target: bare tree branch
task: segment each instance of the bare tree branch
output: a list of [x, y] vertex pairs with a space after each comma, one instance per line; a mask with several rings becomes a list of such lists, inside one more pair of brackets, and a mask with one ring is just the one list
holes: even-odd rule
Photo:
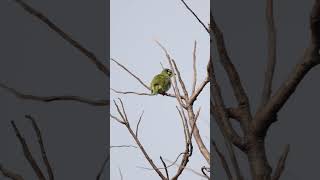
[[262, 94], [261, 102], [260, 107], [259, 109], [263, 107], [266, 104], [270, 97], [272, 92], [272, 84], [274, 72], [275, 71], [276, 61], [277, 51], [276, 53], [277, 48], [276, 31], [275, 22], [274, 24], [273, 5], [273, 0], [266, 0], [266, 14], [267, 24], [268, 44], [268, 61], [266, 70], [265, 75], [264, 86]]
[[281, 156], [278, 162], [277, 166], [275, 170], [274, 177], [273, 175], [272, 180], [279, 180], [284, 170], [287, 157], [290, 150], [290, 146], [288, 143], [285, 147], [284, 151]]
[[[205, 178], [207, 177], [202, 174], [203, 173], [198, 172], [195, 170], [191, 168], [185, 167], [183, 167], [184, 169], [190, 171], [195, 174], [201, 177]], [[173, 162], [173, 161], [166, 159], [164, 160], [170, 163], [174, 163], [172, 164], [178, 167], [181, 165], [178, 164]]]
[[[179, 89], [177, 83], [176, 76], [175, 74], [173, 79], [174, 81], [173, 87], [175, 90], [176, 99], [183, 108], [187, 110], [189, 119], [189, 125], [191, 126], [194, 124], [195, 120], [195, 113], [194, 115], [192, 104], [190, 104], [190, 97], [188, 97], [188, 94], [178, 68], [175, 62], [170, 56], [167, 50], [166, 49], [160, 42], [156, 41], [156, 42], [164, 52], [166, 56], [171, 69], [173, 72], [177, 72], [177, 74], [181, 87], [183, 90], [185, 94], [185, 98], [186, 104], [182, 103], [180, 96]], [[198, 146], [199, 149], [203, 156], [210, 165], [210, 154], [208, 150], [204, 144], [201, 137], [199, 130], [195, 124], [194, 133], [194, 137]], [[201, 92], [200, 90], [199, 93]]]
[[168, 180], [170, 179], [169, 176], [167, 166], [165, 162], [164, 162], [162, 157], [160, 155], [160, 159], [164, 167], [166, 174]]
[[134, 74], [127, 68], [123, 65], [113, 58], [111, 58], [111, 61], [115, 62], [115, 63], [126, 71], [138, 81], [139, 81], [141, 85], [143, 85], [146, 89], [151, 90], [151, 88], [138, 77]]
[[42, 158], [47, 170], [47, 172], [49, 176], [49, 180], [54, 180], [54, 174], [51, 166], [49, 161], [47, 157], [47, 153], [46, 153], [42, 138], [41, 132], [40, 129], [36, 123], [35, 119], [30, 115], [26, 115], [25, 117], [31, 121], [33, 128], [36, 133], [38, 140], [38, 142], [40, 146]]
[[55, 96], [37, 96], [23, 93], [2, 83], [0, 83], [0, 88], [2, 88], [6, 90], [14, 95], [18, 98], [20, 99], [36, 101], [45, 102], [64, 101], [74, 101], [87, 104], [94, 106], [107, 106], [109, 105], [109, 101], [105, 99], [97, 100], [93, 100], [86, 98], [78, 96], [69, 95]]
[[193, 78], [192, 91], [192, 95], [195, 91], [195, 90], [197, 82], [197, 73], [196, 62], [196, 58], [197, 60], [196, 55], [197, 43], [195, 40], [194, 44], [193, 55]]
[[107, 66], [106, 66], [98, 60], [94, 53], [93, 53], [84, 47], [78, 42], [71, 37], [70, 35], [65, 32], [49, 19], [41, 12], [35, 9], [25, 2], [21, 0], [12, 0], [20, 6], [27, 12], [33, 16], [37, 18], [47, 25], [49, 28], [55, 32], [61, 37], [74, 47], [79, 50], [79, 51], [90, 59], [91, 63], [93, 63], [97, 68], [99, 70], [102, 72], [108, 77], [110, 72]]
[[144, 113], [144, 111], [142, 111], [141, 116], [140, 114], [139, 120], [136, 127], [136, 134], [135, 132], [137, 138], [138, 136], [139, 126], [142, 119], [142, 117]]
[[40, 168], [37, 163], [33, 157], [25, 140], [22, 136], [13, 120], [11, 122], [12, 126], [19, 141], [23, 149], [23, 152], [25, 157], [28, 161], [31, 166], [39, 179], [40, 180], [45, 180], [45, 177], [42, 172]]
[[132, 94], [146, 96], [155, 96], [150, 93], [142, 93], [131, 91], [122, 91], [116, 90], [112, 88], [111, 89], [112, 91], [118, 94]]
[[240, 77], [235, 67], [231, 61], [226, 48], [222, 31], [220, 29], [216, 23], [212, 13], [210, 13], [210, 26], [212, 30], [212, 39], [215, 38], [215, 40], [218, 51], [220, 62], [224, 68], [228, 76], [229, 81], [231, 85], [235, 96], [238, 102], [238, 106], [246, 112], [246, 118], [244, 118], [242, 123], [241, 124], [243, 131], [248, 132], [249, 130], [249, 124], [252, 118], [251, 116], [249, 100], [243, 87], [241, 82]]
[[184, 0], [181, 0], [181, 1], [185, 6], [193, 15], [204, 28], [210, 35], [210, 32], [208, 28], [206, 26], [194, 12], [186, 3]]
[[290, 97], [295, 91], [297, 87], [310, 70], [320, 63], [320, 58], [319, 54], [320, 44], [320, 1], [316, 0], [313, 7], [310, 18], [311, 39], [310, 46], [306, 50], [303, 57], [302, 62], [297, 64], [287, 80], [283, 82], [281, 86], [270, 99], [269, 101], [261, 111], [258, 111], [255, 117], [256, 121], [254, 121], [254, 126], [256, 133], [262, 135], [266, 132], [268, 128], [275, 120], [275, 118], [271, 118], [280, 110]]
[[12, 172], [12, 171], [5, 168], [4, 168], [2, 164], [0, 164], [0, 171], [3, 175], [4, 176], [12, 180], [24, 180], [24, 178], [20, 175], [16, 173]]
[[111, 144], [110, 149], [113, 148], [124, 148], [122, 147], [131, 148], [138, 148], [136, 146], [130, 145], [112, 145]]
[[[216, 79], [214, 69], [212, 66], [209, 70], [210, 70], [210, 83], [211, 95], [212, 97], [210, 102], [210, 106], [213, 111], [216, 115], [216, 121], [224, 136], [241, 149], [244, 149], [244, 145], [241, 138], [233, 128], [228, 118], [227, 112], [224, 110], [226, 109], [222, 98], [220, 87]], [[212, 109], [214, 107], [217, 109], [215, 110]]]
[[115, 100], [114, 103], [117, 109], [119, 115], [121, 116], [122, 120], [116, 117], [113, 117], [111, 118], [118, 119], [120, 123], [124, 124], [135, 141], [136, 143], [139, 147], [146, 159], [152, 167], [157, 173], [161, 178], [162, 179], [166, 179], [165, 177], [155, 164], [154, 164], [152, 160], [146, 151], [138, 138], [131, 128], [130, 125], [129, 121], [127, 117], [123, 103], [121, 99], [119, 99], [121, 105], [122, 111], [120, 110], [119, 106]]
[[103, 162], [101, 167], [96, 177], [96, 180], [100, 180], [101, 177], [103, 172], [104, 172], [104, 170], [107, 164], [109, 163], [110, 157], [108, 154], [107, 156]]
[[211, 140], [211, 144], [213, 145], [214, 149], [216, 152], [220, 160], [222, 166], [229, 180], [233, 180], [232, 174], [227, 162], [224, 156], [220, 150], [219, 149], [214, 140]]
[[[215, 119], [221, 131], [225, 141], [227, 148], [229, 154], [238, 180], [242, 180], [243, 178], [241, 171], [234, 152], [233, 144], [237, 146], [237, 147], [245, 152], [246, 146], [243, 139], [239, 136], [232, 126], [231, 122], [229, 121], [229, 117], [225, 107], [223, 99], [221, 93], [220, 87], [216, 79], [215, 74], [214, 67], [212, 66], [213, 62], [211, 58], [210, 60], [210, 65], [209, 72], [211, 80], [210, 88], [211, 90], [211, 96], [212, 96], [210, 101], [211, 105], [211, 112], [215, 115]], [[214, 99], [214, 103], [212, 102]]]

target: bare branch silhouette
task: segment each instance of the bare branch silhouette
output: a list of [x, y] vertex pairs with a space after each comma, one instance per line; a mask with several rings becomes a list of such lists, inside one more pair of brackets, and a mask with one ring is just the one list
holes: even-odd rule
[[74, 101], [87, 104], [94, 106], [107, 106], [109, 105], [109, 101], [105, 99], [95, 100], [93, 100], [86, 98], [78, 96], [69, 95], [55, 96], [37, 96], [23, 93], [2, 83], [0, 83], [0, 88], [2, 88], [6, 90], [14, 95], [18, 98], [20, 99], [36, 101], [45, 102], [64, 101]]
[[35, 9], [25, 2], [26, 1], [20, 0], [11, 0], [16, 3], [20, 6], [28, 13], [37, 18], [47, 25], [47, 26], [70, 44], [77, 49], [83, 54], [89, 58], [92, 64], [93, 63], [97, 68], [97, 69], [104, 73], [105, 76], [109, 77], [110, 72], [107, 66], [105, 66], [102, 62], [97, 59], [96, 55], [84, 47], [78, 42], [71, 37], [70, 35], [65, 32], [41, 12]]
[[281, 156], [279, 160], [276, 168], [274, 172], [274, 174], [272, 178], [272, 180], [279, 180], [284, 170], [287, 157], [290, 150], [290, 146], [288, 145], [286, 145], [284, 151]]
[[100, 180], [101, 177], [107, 164], [108, 164], [110, 160], [110, 156], [108, 154], [107, 156], [103, 162], [101, 167], [96, 177], [96, 180]]
[[204, 28], [210, 35], [210, 32], [206, 25], [205, 25], [195, 13], [188, 5], [189, 4], [185, 4], [187, 3], [183, 0], [180, 1], [185, 5], [185, 6], [193, 15]]
[[120, 121], [120, 123], [123, 122], [122, 124], [124, 124], [135, 141], [139, 147], [146, 159], [152, 167], [157, 173], [160, 177], [160, 178], [165, 180], [166, 179], [164, 175], [162, 173], [154, 163], [148, 154], [138, 138], [131, 128], [130, 125], [129, 121], [127, 117], [125, 109], [123, 103], [121, 99], [119, 99], [120, 105], [121, 103], [122, 111], [120, 110], [119, 106], [116, 101], [114, 101], [114, 105], [116, 106], [118, 114], [121, 116], [121, 121], [120, 118], [116, 118], [115, 116], [111, 115], [111, 117]]
[[214, 148], [214, 149], [218, 156], [220, 160], [222, 166], [227, 176], [228, 180], [233, 180], [232, 174], [227, 162], [224, 155], [223, 154], [219, 149], [214, 140], [211, 140], [211, 143]]
[[25, 140], [22, 136], [14, 121], [11, 121], [12, 126], [14, 131], [22, 147], [25, 158], [26, 158], [36, 174], [39, 179], [40, 180], [45, 180], [45, 176], [44, 175], [34, 158], [30, 151], [30, 150]]
[[12, 180], [24, 180], [24, 178], [20, 175], [16, 173], [11, 171], [12, 170], [9, 170], [2, 166], [4, 165], [0, 164], [0, 171], [3, 175], [4, 176]]
[[260, 108], [261, 108], [266, 104], [270, 97], [272, 93], [272, 86], [273, 76], [275, 69], [277, 52], [276, 54], [277, 46], [276, 33], [276, 29], [274, 21], [273, 8], [273, 0], [266, 0], [266, 17], [267, 23], [268, 43], [268, 61], [266, 70], [265, 75], [264, 86], [261, 99], [261, 103]]
[[43, 142], [43, 141], [40, 129], [36, 123], [35, 119], [30, 115], [26, 115], [25, 117], [31, 121], [33, 128], [36, 133], [38, 139], [38, 143], [40, 147], [41, 151], [42, 158], [46, 167], [48, 175], [49, 175], [49, 180], [54, 180], [54, 174], [52, 168], [48, 159], [47, 156]]

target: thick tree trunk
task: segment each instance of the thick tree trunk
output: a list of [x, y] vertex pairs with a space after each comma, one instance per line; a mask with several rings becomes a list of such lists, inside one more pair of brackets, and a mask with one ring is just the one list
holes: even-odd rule
[[255, 140], [251, 145], [247, 152], [249, 164], [250, 164], [251, 172], [252, 176], [252, 180], [270, 180], [271, 178], [271, 174], [272, 170], [268, 162], [265, 150], [264, 140]]

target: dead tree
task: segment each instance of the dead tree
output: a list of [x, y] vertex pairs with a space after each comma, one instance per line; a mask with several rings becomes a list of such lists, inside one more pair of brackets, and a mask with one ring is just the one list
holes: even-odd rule
[[[273, 0], [266, 0], [266, 14], [268, 38], [268, 59], [265, 76], [263, 91], [260, 104], [257, 112], [253, 114], [250, 105], [249, 99], [242, 84], [241, 79], [229, 56], [224, 40], [223, 34], [214, 18], [213, 12], [210, 13], [210, 29], [211, 43], [215, 43], [219, 58], [215, 60], [211, 53], [210, 77], [211, 95], [211, 112], [214, 116], [216, 122], [227, 142], [241, 150], [247, 157], [250, 168], [251, 175], [253, 180], [275, 180], [279, 179], [284, 169], [285, 163], [289, 150], [289, 146], [286, 147], [274, 171], [273, 172], [268, 160], [266, 153], [265, 141], [266, 135], [271, 125], [277, 121], [277, 114], [286, 103], [297, 87], [306, 75], [316, 66], [320, 63], [319, 51], [320, 45], [320, 0], [315, 0], [310, 17], [310, 27], [311, 35], [309, 45], [305, 50], [301, 62], [296, 65], [287, 79], [282, 84], [279, 88], [273, 91], [272, 84], [274, 71], [276, 64], [276, 29], [274, 24], [273, 9]], [[233, 91], [234, 96], [238, 103], [237, 107], [229, 107], [224, 102], [221, 92], [221, 87], [217, 81], [214, 68], [218, 61], [223, 67], [227, 75]], [[231, 120], [235, 120], [240, 125], [243, 136], [239, 135], [231, 124]], [[242, 177], [236, 174], [235, 179], [241, 179]]]

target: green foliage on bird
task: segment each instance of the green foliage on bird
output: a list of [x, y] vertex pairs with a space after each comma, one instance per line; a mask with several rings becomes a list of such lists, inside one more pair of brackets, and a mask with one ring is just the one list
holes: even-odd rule
[[155, 76], [151, 82], [151, 94], [153, 95], [160, 94], [164, 95], [170, 88], [171, 87], [171, 83], [170, 79], [173, 75], [173, 72], [169, 69], [164, 69], [161, 73]]

